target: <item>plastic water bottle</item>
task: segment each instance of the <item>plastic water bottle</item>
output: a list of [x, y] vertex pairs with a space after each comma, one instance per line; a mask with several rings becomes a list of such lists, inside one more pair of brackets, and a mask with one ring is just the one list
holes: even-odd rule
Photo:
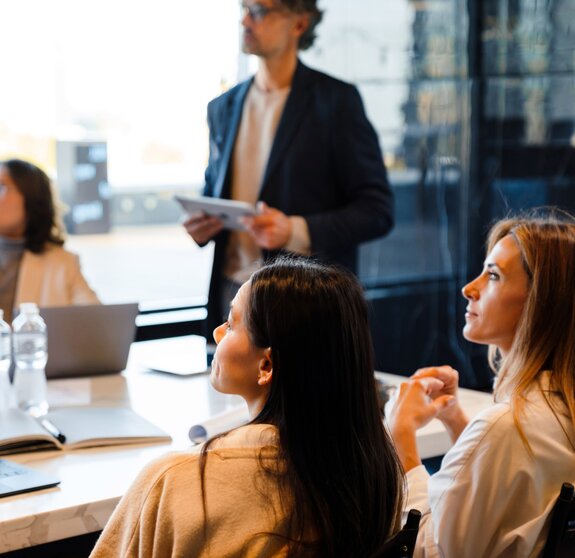
[[9, 373], [12, 359], [11, 330], [10, 325], [4, 321], [3, 316], [4, 312], [0, 308], [0, 414], [4, 412], [13, 405], [13, 390], [10, 382]]
[[45, 368], [47, 361], [47, 333], [46, 324], [39, 314], [38, 306], [34, 303], [21, 303], [20, 308], [20, 314], [13, 320], [13, 350], [15, 365], [14, 387], [16, 394], [16, 399], [19, 407], [34, 416], [40, 416], [48, 412], [47, 387], [45, 372]]

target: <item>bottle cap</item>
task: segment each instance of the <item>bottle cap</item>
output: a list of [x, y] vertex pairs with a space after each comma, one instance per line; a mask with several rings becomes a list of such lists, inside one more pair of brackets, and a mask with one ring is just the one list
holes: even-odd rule
[[38, 313], [39, 310], [37, 304], [32, 302], [22, 302], [24, 303], [20, 303], [19, 308], [21, 313], [29, 314], [34, 313]]

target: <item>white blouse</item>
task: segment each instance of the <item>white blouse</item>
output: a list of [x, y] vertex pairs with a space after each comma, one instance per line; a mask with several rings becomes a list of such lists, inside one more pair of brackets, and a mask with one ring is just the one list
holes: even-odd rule
[[453, 447], [444, 457], [441, 469], [430, 477], [423, 466], [412, 469], [407, 473], [408, 499], [405, 509], [417, 508], [423, 513], [414, 557], [481, 558], [525, 558], [539, 556], [547, 536], [549, 514], [556, 500], [563, 482], [575, 483], [575, 430], [562, 402], [548, 390], [548, 372], [542, 378], [542, 388], [555, 405], [556, 417], [546, 402], [540, 389], [534, 389], [529, 393], [520, 422], [534, 456], [529, 454], [514, 423], [509, 402], [497, 403], [471, 420]]

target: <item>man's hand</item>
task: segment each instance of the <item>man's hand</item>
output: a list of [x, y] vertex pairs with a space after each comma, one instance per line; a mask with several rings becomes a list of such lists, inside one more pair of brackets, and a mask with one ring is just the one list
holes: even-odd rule
[[187, 232], [199, 246], [203, 246], [219, 233], [223, 228], [223, 223], [218, 217], [209, 216], [204, 213], [197, 213], [190, 216], [187, 220], [182, 223]]
[[240, 220], [245, 226], [247, 231], [259, 247], [269, 250], [275, 250], [283, 248], [288, 242], [291, 236], [292, 230], [292, 223], [288, 216], [279, 210], [268, 206], [263, 201], [258, 204], [259, 215], [251, 217], [244, 217]]

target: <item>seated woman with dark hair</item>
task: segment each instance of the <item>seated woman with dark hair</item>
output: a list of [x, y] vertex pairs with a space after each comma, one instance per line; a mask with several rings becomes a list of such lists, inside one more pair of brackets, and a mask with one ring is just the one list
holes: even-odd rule
[[[540, 556], [547, 537], [549, 515], [563, 482], [575, 483], [575, 220], [550, 216], [546, 217], [507, 219], [495, 224], [489, 236], [487, 255], [482, 273], [462, 289], [468, 302], [463, 333], [469, 341], [490, 345], [490, 361], [497, 374], [495, 386], [495, 404], [469, 422], [457, 401], [458, 372], [447, 366], [419, 370], [412, 381], [402, 384], [390, 417], [391, 430], [407, 475], [409, 497], [407, 506], [423, 511], [415, 557], [441, 556], [464, 558], [526, 558]], [[429, 477], [421, 463], [415, 442], [415, 431], [436, 416], [444, 423], [454, 442], [453, 448], [445, 455], [439, 472]]]
[[242, 395], [249, 408], [251, 423], [207, 442], [201, 450], [170, 454], [146, 467], [121, 501], [94, 549], [92, 557], [242, 556], [259, 557], [279, 556], [378, 557], [385, 541], [397, 530], [403, 494], [403, 476], [393, 445], [383, 426], [374, 379], [372, 349], [366, 304], [358, 281], [347, 272], [302, 260], [280, 260], [257, 271], [241, 288], [232, 302], [228, 320], [214, 331], [217, 348], [212, 365], [211, 383], [219, 392]]
[[34, 302], [41, 306], [54, 306], [98, 303], [98, 298], [82, 276], [78, 258], [63, 248], [64, 232], [57, 215], [49, 178], [42, 170], [30, 163], [15, 159], [0, 162], [0, 307], [9, 320], [13, 310], [22, 302]]

